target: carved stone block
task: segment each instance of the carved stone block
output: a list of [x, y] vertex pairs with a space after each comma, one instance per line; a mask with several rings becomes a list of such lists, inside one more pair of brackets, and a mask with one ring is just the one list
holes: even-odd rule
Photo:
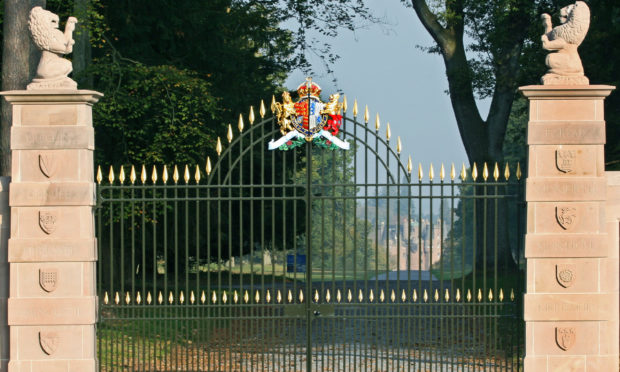
[[97, 261], [97, 241], [93, 238], [52, 239], [46, 238], [33, 238], [29, 239], [11, 238], [9, 241], [9, 262], [58, 262]]
[[572, 203], [562, 202], [541, 202], [537, 203], [528, 203], [527, 218], [528, 216], [527, 227], [528, 233], [546, 234], [559, 234], [563, 233], [570, 234], [577, 233], [581, 234], [586, 233], [605, 233], [604, 212], [603, 204], [599, 202], [576, 202]]
[[56, 127], [11, 127], [11, 146], [12, 150], [30, 150], [63, 149], [87, 149], [94, 150], [94, 129], [90, 127], [64, 126]]
[[525, 253], [525, 257], [530, 258], [563, 257], [605, 257], [608, 251], [607, 240], [607, 234], [526, 234]]
[[574, 177], [570, 178], [560, 177], [549, 177], [545, 178], [528, 178], [526, 181], [526, 199], [529, 202], [544, 201], [606, 201], [606, 183], [605, 178], [599, 177]]
[[603, 154], [602, 147], [590, 145], [537, 145], [529, 147], [528, 166], [528, 176], [532, 178], [539, 177], [564, 177], [568, 178], [579, 177], [601, 177], [605, 175]]
[[[44, 263], [13, 263], [11, 273], [11, 298], [76, 298], [80, 296], [84, 296], [89, 297], [96, 296], [94, 272], [95, 272], [95, 262], [46, 262]], [[45, 278], [40, 275], [45, 273], [52, 274], [52, 277]], [[47, 289], [43, 287], [46, 285]]]
[[13, 150], [12, 155], [12, 178], [13, 182], [61, 182], [92, 181], [94, 172], [93, 163], [93, 150]]
[[11, 184], [10, 203], [11, 207], [30, 206], [91, 206], [95, 205], [95, 187], [94, 183], [85, 182], [63, 183], [31, 183], [22, 182]]
[[25, 238], [76, 239], [82, 239], [94, 236], [94, 220], [91, 206], [79, 206], [71, 207], [65, 206], [63, 207], [18, 207], [12, 208], [12, 218], [15, 222], [12, 227], [11, 232], [12, 238]]
[[60, 125], [73, 126], [92, 126], [92, 106], [87, 103], [76, 103], [72, 104], [57, 105], [43, 104], [19, 104], [13, 105], [13, 126], [56, 126]]
[[595, 294], [534, 294], [528, 293], [524, 295], [524, 320], [529, 321], [586, 321], [605, 320], [609, 318], [612, 306], [610, 294], [599, 293]]
[[[79, 359], [94, 358], [96, 341], [94, 325], [64, 325], [62, 326], [15, 326], [11, 327], [11, 337], [12, 341], [11, 350], [11, 357], [12, 361], [39, 361], [53, 364], [53, 360], [63, 361], [66, 365], [69, 359]], [[54, 334], [57, 338], [55, 352], [51, 355], [47, 354], [42, 348], [40, 342], [40, 335], [42, 331], [45, 334]]]
[[96, 297], [60, 298], [11, 298], [8, 299], [8, 321], [9, 325], [57, 325], [65, 324], [70, 325], [81, 325], [94, 324], [96, 321], [97, 308], [96, 307]]

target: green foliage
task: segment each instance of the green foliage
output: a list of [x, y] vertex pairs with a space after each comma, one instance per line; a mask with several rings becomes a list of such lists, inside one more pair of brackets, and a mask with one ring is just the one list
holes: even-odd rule
[[94, 109], [94, 121], [96, 125], [96, 158], [98, 163], [117, 164], [159, 164], [173, 161], [179, 164], [202, 164], [208, 151], [215, 147], [216, 129], [221, 119], [217, 99], [211, 94], [211, 84], [202, 76], [195, 72], [167, 65], [159, 66], [148, 66], [138, 63], [114, 62], [112, 58], [103, 58], [91, 67], [90, 71], [95, 78], [100, 89], [106, 92], [106, 96]]

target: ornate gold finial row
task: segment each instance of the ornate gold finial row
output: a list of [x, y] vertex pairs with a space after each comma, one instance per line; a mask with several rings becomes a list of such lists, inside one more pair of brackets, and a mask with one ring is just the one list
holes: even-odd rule
[[[103, 305], [149, 305], [180, 304], [193, 305], [262, 303], [267, 304], [302, 303], [307, 299], [302, 288], [296, 294], [292, 290], [267, 289], [263, 290], [201, 291], [199, 295], [190, 289], [188, 298], [183, 290], [177, 293], [170, 291], [166, 294], [159, 290], [155, 296], [148, 290], [145, 299], [140, 291], [132, 293], [128, 291], [124, 293], [116, 291], [113, 297], [106, 291], [103, 296]], [[310, 300], [315, 303], [371, 303], [375, 302], [382, 303], [434, 302], [454, 303], [465, 302], [502, 302], [506, 299], [503, 289], [499, 289], [497, 297], [492, 289], [484, 290], [480, 287], [476, 290], [466, 289], [464, 297], [460, 288], [452, 291], [448, 288], [440, 289], [423, 289], [420, 296], [418, 290], [414, 289], [410, 292], [403, 289], [398, 293], [394, 288], [387, 292], [382, 288], [377, 294], [372, 288], [366, 291], [359, 289], [356, 297], [351, 289], [336, 289], [334, 294], [330, 289], [322, 290], [314, 289]], [[515, 293], [511, 288], [509, 298], [510, 303], [515, 301]]]
[[[156, 166], [153, 167], [149, 177], [145, 165], [141, 166], [139, 177], [135, 167], [132, 165], [129, 172], [129, 183], [133, 185], [139, 180], [144, 185], [149, 178], [152, 183], [157, 183], [160, 179], [165, 184], [167, 184], [169, 177], [168, 165], [164, 165], [160, 174]], [[499, 171], [500, 167], [498, 163], [493, 164], [493, 173], [489, 175], [489, 166], [485, 162], [483, 165], [482, 178], [484, 182], [488, 182], [490, 176], [494, 182], [510, 180], [511, 174], [511, 167], [507, 162], [504, 166], [504, 171], [502, 175]], [[107, 180], [109, 184], [114, 184], [117, 180], [121, 184], [125, 184], [127, 173], [124, 165], [121, 165], [116, 171], [112, 165], [109, 169]], [[183, 168], [182, 180], [188, 185], [191, 181], [199, 183], [202, 176], [202, 171], [198, 165], [194, 166], [193, 176], [191, 175], [190, 166], [186, 164]], [[475, 162], [471, 170], [467, 169], [463, 162], [459, 174], [460, 180], [464, 182], [470, 180], [475, 182], [479, 180], [479, 175], [478, 166]], [[445, 165], [441, 162], [439, 174], [439, 179], [442, 183], [447, 180], [448, 176], [450, 181], [455, 181], [457, 176], [455, 164], [451, 163], [449, 176], [446, 174]], [[172, 180], [177, 185], [181, 179], [181, 175], [178, 165], [172, 166]], [[204, 171], [208, 177], [212, 171], [212, 163], [210, 157], [207, 157]], [[424, 168], [420, 162], [418, 166], [417, 177], [419, 181], [423, 181], [425, 173]], [[435, 180], [435, 174], [434, 165], [430, 164], [428, 171], [428, 178], [431, 182]], [[103, 182], [103, 173], [100, 165], [97, 169], [96, 180], [99, 185]], [[411, 175], [413, 168], [413, 161], [409, 155], [406, 167], [408, 175]], [[522, 176], [520, 164], [518, 162], [514, 172], [515, 176], [519, 181]], [[397, 145], [397, 149], [400, 154], [400, 138], [398, 138]]]

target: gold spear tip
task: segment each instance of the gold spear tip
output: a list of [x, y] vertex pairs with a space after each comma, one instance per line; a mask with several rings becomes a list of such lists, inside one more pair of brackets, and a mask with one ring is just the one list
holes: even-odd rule
[[275, 111], [276, 107], [276, 102], [274, 94], [273, 96], [272, 94], [271, 107], [270, 106], [272, 113]]
[[520, 163], [519, 161], [517, 165], [516, 176], [518, 180], [520, 180], [522, 175], [521, 166], [520, 168]]
[[175, 163], [173, 173], [173, 181], [176, 183], [174, 184], [178, 183], [179, 178], [179, 174], [177, 165]]
[[342, 106], [344, 114], [345, 113], [347, 112], [348, 104], [346, 95], [343, 95], [343, 101]]
[[409, 174], [410, 175], [411, 175], [413, 166], [412, 165], [412, 159], [410, 155], [408, 158], [407, 170]]
[[358, 104], [357, 99], [354, 99], [354, 104], [352, 113], [354, 118], [357, 117], [358, 111]]
[[156, 167], [154, 164], [153, 167], [151, 179], [153, 183], [157, 183], [156, 182], [158, 178], [157, 169], [156, 171]]
[[430, 165], [429, 174], [429, 180], [432, 181], [433, 181], [434, 175], [434, 170], [432, 162]]
[[487, 164], [487, 162], [484, 162], [483, 171], [483, 177], [484, 181], [487, 181], [488, 175], [489, 177], [489, 172]]
[[367, 104], [365, 107], [364, 119], [365, 123], [368, 123], [369, 119], [369, 112]]
[[375, 127], [376, 131], [378, 131], [380, 127], [380, 120], [379, 113], [376, 114], [375, 123]]
[[141, 170], [141, 174], [140, 178], [142, 183], [144, 184], [146, 181], [147, 177], [145, 165], [143, 163]]
[[222, 145], [220, 137], [217, 138], [216, 147], [216, 152], [218, 156], [221, 155], [222, 149]]
[[250, 110], [248, 120], [249, 118], [250, 125], [254, 125], [253, 124], [255, 120], [255, 116], [253, 106], [250, 106]]
[[400, 136], [398, 136], [397, 139], [397, 145], [396, 149], [398, 154], [400, 155], [400, 154], [402, 150], [402, 145]]
[[461, 180], [464, 181], [467, 179], [467, 174], [464, 162], [463, 161], [460, 174]]
[[122, 164], [119, 171], [119, 180], [121, 184], [123, 184], [125, 180], [125, 174], [124, 167]]
[[496, 182], [498, 181], [500, 175], [499, 172], [499, 167], [497, 162], [495, 162], [493, 174], [493, 176]]
[[111, 164], [110, 169], [108, 177], [109, 183], [112, 184], [115, 178], [114, 171], [113, 172], [113, 167]]
[[423, 172], [421, 163], [419, 163], [418, 172], [418, 177], [420, 181], [422, 180], [423, 176]]
[[264, 102], [265, 101], [261, 99], [259, 111], [261, 118], [265, 118], [264, 117], [266, 113], [266, 110]]
[[389, 141], [391, 137], [391, 131], [390, 124], [388, 121], [386, 128], [386, 137], [387, 141]]
[[134, 184], [136, 180], [136, 173], [134, 165], [131, 166], [130, 176], [130, 180], [131, 184]]
[[189, 169], [188, 165], [186, 163], [184, 171], [184, 180], [186, 184], [188, 183], [190, 178]]
[[231, 143], [233, 139], [233, 135], [231, 123], [230, 125], [229, 123], [228, 128], [227, 137], [228, 143]]
[[452, 181], [455, 179], [456, 175], [455, 166], [453, 162], [451, 165], [450, 177]]
[[166, 185], [168, 178], [168, 173], [167, 166], [165, 163], [163, 168], [162, 175], [162, 180]]
[[240, 133], [243, 132], [244, 127], [244, 123], [242, 114], [239, 115], [238, 128]]
[[508, 162], [507, 161], [505, 165], [504, 176], [506, 181], [508, 181], [510, 176], [510, 171]]
[[198, 165], [196, 165], [194, 177], [196, 183], [198, 184], [201, 178], [200, 170]]
[[444, 181], [445, 175], [445, 168], [443, 163], [441, 163], [440, 174], [440, 180], [443, 181]]
[[478, 177], [478, 173], [477, 166], [476, 162], [474, 162], [472, 173], [472, 178], [475, 182], [477, 178]]
[[210, 157], [207, 157], [206, 166], [206, 171], [207, 175], [211, 175], [210, 174], [212, 170], [211, 162]]
[[96, 179], [98, 184], [101, 184], [102, 179], [102, 175], [101, 166], [99, 165], [97, 170]]

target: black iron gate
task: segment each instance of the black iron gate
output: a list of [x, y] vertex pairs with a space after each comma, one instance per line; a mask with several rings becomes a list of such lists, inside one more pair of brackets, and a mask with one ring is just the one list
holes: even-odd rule
[[202, 167], [110, 168], [106, 181], [100, 169], [96, 218], [99, 245], [98, 290], [100, 298], [100, 320], [98, 324], [98, 354], [101, 371], [518, 371], [521, 367], [524, 324], [520, 315], [522, 223], [520, 168], [505, 164], [482, 164], [472, 167], [414, 167], [410, 158], [401, 160], [401, 138], [393, 139], [388, 125], [382, 129], [378, 118], [370, 125], [367, 108], [363, 120], [357, 120], [357, 102], [352, 116], [343, 118], [342, 138], [351, 144], [351, 150], [330, 149], [307, 143], [288, 151], [268, 151], [265, 143], [279, 134], [274, 119], [264, 119], [265, 109], [261, 102], [261, 121], [255, 123], [252, 110], [246, 124], [241, 117], [236, 131], [230, 127], [225, 147], [218, 138], [216, 159]]

